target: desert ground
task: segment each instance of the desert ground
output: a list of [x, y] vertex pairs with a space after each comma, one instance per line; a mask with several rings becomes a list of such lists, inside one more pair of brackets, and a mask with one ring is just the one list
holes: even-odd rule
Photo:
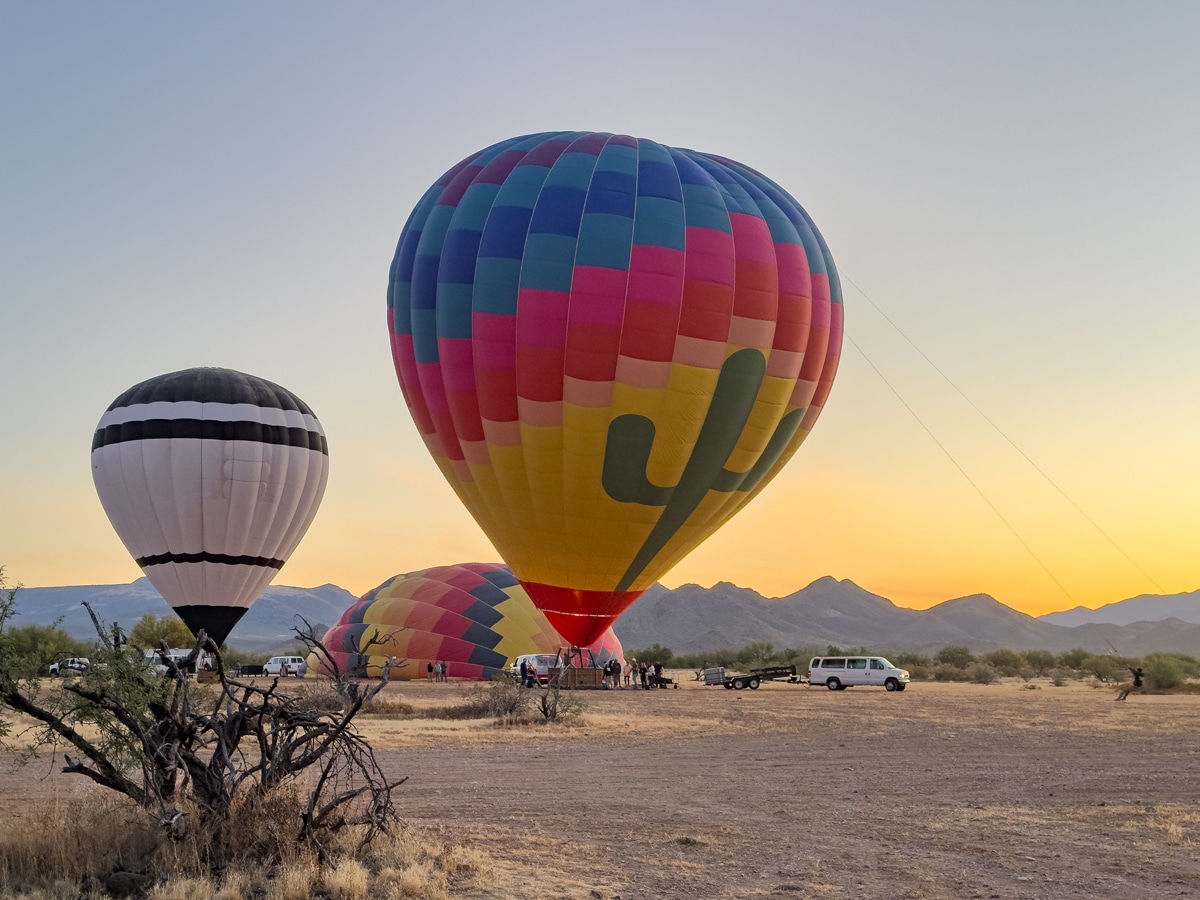
[[[617, 900], [795, 897], [808, 898], [1171, 898], [1200, 896], [1200, 695], [1135, 695], [1118, 704], [1113, 690], [1076, 683], [1057, 688], [1042, 680], [982, 685], [914, 683], [902, 694], [861, 687], [835, 693], [816, 687], [771, 682], [752, 692], [699, 685], [688, 672], [674, 672], [679, 689], [580, 692], [588, 707], [574, 725], [499, 727], [489, 722], [373, 717], [361, 720], [389, 774], [410, 776], [397, 795], [406, 822], [488, 853], [488, 877], [459, 896], [492, 900], [556, 898]], [[81, 778], [50, 773], [44, 764], [19, 771], [0, 767], [0, 815], [14, 828], [53, 798], [67, 800], [93, 789]], [[388, 686], [417, 708], [453, 704], [463, 686], [420, 682]]]

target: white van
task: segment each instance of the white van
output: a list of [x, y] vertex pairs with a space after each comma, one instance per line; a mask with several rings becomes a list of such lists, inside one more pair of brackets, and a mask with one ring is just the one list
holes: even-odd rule
[[882, 686], [888, 691], [903, 691], [909, 682], [909, 672], [896, 667], [884, 657], [872, 656], [829, 656], [812, 658], [809, 663], [808, 680], [811, 685], [823, 684], [831, 691], [842, 690], [850, 686], [871, 685]]
[[519, 678], [522, 660], [527, 664], [527, 670], [531, 670], [539, 683], [544, 684], [548, 683], [550, 669], [558, 666], [558, 656], [554, 654], [525, 654], [517, 657], [509, 670], [512, 675]]
[[277, 656], [270, 658], [263, 668], [264, 675], [286, 677], [290, 675], [303, 678], [307, 670], [306, 660], [299, 656]]

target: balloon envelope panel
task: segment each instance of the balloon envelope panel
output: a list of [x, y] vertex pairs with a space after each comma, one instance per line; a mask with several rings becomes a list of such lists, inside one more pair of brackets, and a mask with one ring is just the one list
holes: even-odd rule
[[443, 473], [537, 604], [564, 637], [580, 645], [596, 638], [644, 590], [762, 489], [800, 446], [823, 406], [836, 371], [842, 336], [841, 292], [831, 255], [805, 211], [774, 181], [732, 160], [621, 135], [562, 131], [514, 138], [485, 149], [454, 166], [423, 195], [401, 234], [390, 275], [388, 301], [393, 360], [410, 413]]
[[323, 429], [310, 408], [291, 391], [256, 376], [221, 368], [195, 368], [154, 377], [125, 391], [107, 409], [94, 432], [91, 456], [92, 474], [101, 503], [120, 538], [155, 587], [194, 633], [202, 629], [219, 645], [293, 552], [316, 514], [328, 478], [328, 449]]
[[[446, 662], [453, 678], [488, 680], [505, 671], [519, 654], [552, 653], [566, 645], [508, 568], [493, 562], [436, 567], [393, 577], [354, 603], [322, 639], [340, 672], [357, 677], [378, 677], [389, 657], [400, 661], [390, 676], [401, 679], [425, 679], [429, 663]], [[610, 629], [590, 647], [601, 665], [612, 658], [622, 659], [622, 648]], [[313, 653], [308, 659], [311, 673], [333, 674]]]

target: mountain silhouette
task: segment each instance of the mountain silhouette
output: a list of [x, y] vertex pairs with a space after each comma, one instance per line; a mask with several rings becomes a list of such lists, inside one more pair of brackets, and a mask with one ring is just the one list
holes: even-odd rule
[[[849, 581], [826, 576], [782, 598], [767, 598], [753, 590], [723, 581], [709, 588], [689, 583], [672, 590], [656, 583], [615, 623], [614, 630], [625, 648], [645, 648], [657, 643], [678, 653], [699, 653], [764, 641], [780, 648], [864, 647], [880, 652], [933, 652], [947, 645], [965, 646], [978, 654], [1004, 647], [1016, 650], [1042, 649], [1057, 653], [1074, 648], [1133, 656], [1159, 651], [1200, 656], [1200, 591], [1168, 596], [1143, 595], [1092, 610], [1081, 607], [1037, 617], [1021, 613], [984, 594], [951, 599], [924, 610], [906, 609]], [[128, 629], [144, 614], [168, 615], [170, 608], [145, 577], [128, 584], [21, 588], [13, 626], [59, 622], [74, 637], [90, 641], [96, 634], [82, 602], [88, 601], [103, 623], [118, 622]], [[270, 585], [230, 635], [228, 644], [243, 650], [270, 651], [291, 646], [300, 615], [313, 624], [332, 625], [357, 598], [339, 586], [330, 584], [307, 588]]]
[[[614, 630], [626, 648], [648, 647], [656, 643], [683, 654], [743, 646], [752, 641], [768, 641], [778, 648], [866, 647], [883, 652], [933, 652], [947, 645], [965, 646], [978, 654], [1005, 647], [1016, 650], [1039, 649], [1060, 652], [1079, 647], [1094, 653], [1117, 653], [1133, 656], [1159, 651], [1200, 655], [1200, 592], [1169, 598], [1140, 597], [1092, 610], [1078, 609], [1037, 618], [1014, 610], [984, 593], [953, 599], [924, 610], [905, 609], [848, 581], [825, 577], [783, 598], [767, 599], [753, 590], [722, 582], [707, 589], [691, 583], [672, 590], [656, 584], [615, 623]], [[1195, 621], [1186, 621], [1175, 615], [1186, 603], [1188, 597], [1195, 610]], [[1155, 622], [1138, 619], [1153, 611], [1168, 613]], [[1114, 624], [1116, 618], [1129, 619], [1128, 624]], [[1172, 600], [1156, 606], [1152, 600]]]

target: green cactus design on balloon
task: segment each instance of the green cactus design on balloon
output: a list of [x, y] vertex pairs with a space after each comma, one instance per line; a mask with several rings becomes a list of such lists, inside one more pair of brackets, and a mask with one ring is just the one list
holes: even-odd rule
[[615, 590], [625, 591], [679, 530], [711, 490], [726, 492], [754, 490], [784, 451], [801, 423], [803, 409], [794, 410], [782, 418], [756, 464], [747, 472], [731, 472], [725, 467], [751, 414], [765, 373], [766, 361], [762, 351], [748, 348], [735, 352], [723, 364], [711, 401], [692, 453], [676, 486], [661, 486], [650, 482], [646, 472], [655, 437], [655, 424], [643, 415], [629, 414], [617, 417], [609, 424], [601, 483], [608, 496], [619, 502], [665, 507], [661, 515]]

